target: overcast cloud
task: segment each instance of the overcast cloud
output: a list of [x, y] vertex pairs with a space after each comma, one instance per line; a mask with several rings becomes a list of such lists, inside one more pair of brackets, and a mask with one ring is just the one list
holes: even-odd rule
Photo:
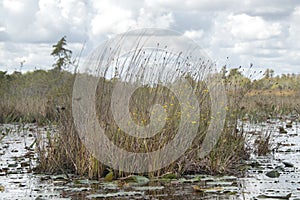
[[83, 57], [107, 38], [117, 33], [121, 33], [130, 29], [147, 27], [166, 28], [180, 32], [195, 40], [219, 66], [226, 64], [232, 67], [242, 66], [246, 67], [253, 63], [255, 67], [261, 69], [272, 68], [277, 73], [299, 73], [300, 53], [300, 43], [299, 39], [300, 31], [300, 1], [292, 0], [200, 0], [129, 0], [1, 0], [0, 5], [0, 70], [14, 71], [19, 70], [20, 62], [24, 61], [23, 70], [44, 69], [50, 69], [54, 61], [50, 54], [53, 46], [62, 36], [66, 35], [69, 47], [74, 52], [74, 56], [78, 55], [84, 42], [86, 42]]

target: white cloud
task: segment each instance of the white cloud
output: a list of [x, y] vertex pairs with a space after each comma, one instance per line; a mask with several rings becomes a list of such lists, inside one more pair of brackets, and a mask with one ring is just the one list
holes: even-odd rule
[[28, 31], [32, 32], [34, 30], [28, 30], [28, 29], [30, 25], [34, 20], [35, 14], [38, 9], [37, 1], [35, 0], [29, 0], [25, 2], [21, 0], [4, 0], [2, 3], [2, 7], [0, 7], [1, 16], [0, 18], [3, 18], [2, 23], [0, 20], [1, 25], [6, 28], [5, 32], [10, 36], [8, 37], [12, 40], [19, 40], [19, 41], [24, 39], [24, 34]]
[[279, 36], [281, 33], [281, 27], [280, 23], [269, 23], [265, 21], [260, 17], [256, 16], [254, 17], [244, 14], [239, 14], [237, 15], [231, 15], [228, 17], [228, 21], [229, 19], [228, 25], [231, 30], [230, 31], [233, 35], [233, 36], [242, 40], [255, 40], [268, 39], [275, 36]]
[[121, 33], [127, 31], [131, 29], [145, 27], [152, 27], [169, 28], [174, 21], [173, 17], [172, 12], [161, 9], [153, 10], [147, 7], [143, 7], [136, 10], [122, 7], [115, 3], [111, 3], [110, 1], [101, 1], [101, 3], [98, 1], [93, 1], [94, 13], [95, 13], [91, 21], [91, 32], [93, 36], [104, 34], [112, 34]]
[[188, 30], [184, 32], [184, 36], [188, 37], [194, 40], [199, 40], [203, 37], [204, 33], [204, 31], [202, 30]]
[[188, 0], [184, 1], [180, 0], [145, 0], [145, 4], [149, 7], [155, 9], [164, 9], [177, 10], [175, 11], [182, 10], [189, 11], [204, 12], [209, 11], [207, 12], [214, 11], [223, 11], [229, 9], [233, 9], [243, 4], [243, 1], [227, 0], [200, 0], [202, 1], [196, 0]]
[[122, 9], [117, 7], [112, 7], [108, 9], [101, 11], [93, 17], [92, 21], [91, 22], [92, 32], [94, 35], [105, 34], [118, 33], [126, 31], [132, 26], [136, 23], [135, 22], [131, 17], [131, 11]]
[[151, 10], [146, 10], [148, 9], [141, 8], [139, 11], [139, 15], [137, 21], [137, 27], [146, 27], [165, 28], [170, 28], [170, 27], [174, 21], [173, 13], [162, 10], [160, 10], [155, 12], [151, 12]]
[[283, 19], [290, 14], [297, 5], [299, 5], [299, 2], [292, 0], [285, 0], [284, 2], [281, 0], [263, 0], [265, 1], [257, 0], [246, 0], [244, 1], [245, 5], [244, 7], [241, 11], [249, 14], [252, 16], [261, 16], [270, 20], [274, 20]]
[[63, 0], [62, 2], [61, 0], [59, 5], [61, 9], [61, 14], [63, 18], [69, 21], [69, 23], [75, 26], [82, 26], [85, 22], [86, 17], [89, 14], [87, 4], [81, 1], [75, 0]]
[[172, 0], [59, 0], [3, 0], [0, 4], [0, 70], [7, 67], [12, 69], [19, 65], [20, 60], [25, 59], [24, 67], [45, 66], [51, 67], [53, 60], [50, 55], [53, 44], [66, 34], [69, 46], [75, 53], [80, 50], [82, 43], [86, 41], [86, 45], [84, 55], [109, 36], [136, 28], [151, 27], [173, 29], [196, 41], [206, 50], [213, 60], [219, 61], [220, 65], [225, 64], [227, 55], [231, 59], [230, 63], [234, 66], [241, 65], [248, 66], [251, 61], [257, 65], [275, 68], [275, 71], [282, 71], [283, 66], [291, 70], [298, 70], [300, 43], [299, 37], [300, 33], [300, 2], [291, 0], [282, 1], [278, 0], [247, 0], [243, 1], [233, 0], [190, 0], [184, 1]]
[[8, 42], [6, 43], [0, 43], [0, 47], [3, 51], [0, 51], [0, 58], [6, 58], [5, 60], [1, 59], [0, 62], [0, 70], [5, 70], [11, 72], [15, 70], [19, 70], [20, 66], [20, 62], [25, 61], [23, 68], [23, 70], [33, 70], [34, 68], [41, 69], [48, 69], [53, 66], [49, 63], [53, 63], [53, 59], [50, 55], [51, 49], [52, 47], [47, 44], [33, 44], [23, 43], [19, 44]]
[[288, 44], [291, 48], [300, 50], [300, 38], [299, 40], [300, 32], [300, 26], [299, 28], [300, 20], [300, 7], [296, 7], [294, 11], [291, 15], [290, 20], [290, 24], [288, 30], [289, 37], [288, 40]]
[[20, 0], [3, 0], [3, 7], [14, 13], [19, 13], [23, 11], [25, 6], [25, 2]]

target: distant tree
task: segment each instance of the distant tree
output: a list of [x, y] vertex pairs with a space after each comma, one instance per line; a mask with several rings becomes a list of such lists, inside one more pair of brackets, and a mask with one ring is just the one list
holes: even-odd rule
[[231, 78], [243, 77], [242, 73], [239, 71], [239, 68], [234, 68], [230, 69], [228, 77]]
[[7, 77], [6, 73], [8, 72], [4, 71], [0, 71], [0, 95], [4, 94], [3, 93], [3, 90], [5, 90], [6, 85], [7, 87], [6, 82], [6, 75]]
[[238, 68], [233, 68], [229, 70], [229, 73], [226, 78], [226, 82], [232, 86], [230, 87], [244, 87], [248, 88], [250, 86], [251, 80], [243, 75], [239, 70], [242, 68], [240, 67]]
[[273, 78], [274, 74], [274, 70], [270, 69], [267, 69], [264, 73], [264, 78], [268, 79]]
[[227, 70], [226, 65], [224, 65], [221, 70], [221, 75], [222, 79], [225, 79], [226, 77]]
[[4, 79], [6, 76], [7, 71], [0, 71], [0, 80]]
[[72, 55], [72, 51], [64, 47], [67, 45], [66, 36], [64, 36], [56, 43], [58, 44], [53, 45], [53, 50], [51, 54], [52, 57], [53, 55], [56, 59], [56, 63], [52, 65], [55, 66], [53, 67], [59, 71], [60, 71], [64, 68], [67, 68], [68, 66], [68, 65], [72, 64], [72, 60], [71, 59]]

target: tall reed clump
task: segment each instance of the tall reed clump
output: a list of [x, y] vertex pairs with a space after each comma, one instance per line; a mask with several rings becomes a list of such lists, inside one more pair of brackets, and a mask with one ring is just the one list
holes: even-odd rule
[[[158, 176], [167, 172], [175, 172], [179, 174], [183, 173], [189, 170], [191, 158], [196, 159], [196, 151], [204, 137], [210, 121], [210, 105], [207, 87], [204, 83], [195, 81], [187, 75], [185, 78], [194, 88], [198, 102], [201, 102], [201, 112], [197, 122], [193, 120], [193, 113], [184, 113], [188, 115], [183, 116], [180, 107], [184, 102], [180, 102], [175, 95], [167, 86], [159, 85], [153, 86], [149, 85], [145, 85], [137, 89], [132, 96], [129, 105], [130, 116], [135, 124], [142, 126], [148, 125], [151, 121], [150, 119], [151, 115], [155, 115], [159, 122], [165, 122], [165, 124], [161, 130], [152, 137], [148, 138], [139, 138], [131, 136], [118, 127], [118, 125], [114, 118], [111, 107], [111, 98], [113, 90], [117, 80], [116, 79], [108, 80], [104, 78], [100, 78], [97, 93], [97, 103], [98, 119], [107, 136], [113, 144], [128, 151], [138, 153], [146, 153], [155, 151], [161, 149], [170, 141], [172, 141], [178, 132], [178, 128], [182, 118], [186, 119], [186, 123], [193, 125], [199, 122], [198, 137], [195, 138], [193, 145], [188, 151], [175, 162], [164, 168], [148, 174], [151, 176]], [[153, 104], [158, 104], [162, 106], [166, 114], [156, 116], [155, 111], [149, 109]], [[158, 157], [152, 164], [168, 158]], [[121, 176], [127, 175], [123, 173], [122, 168], [118, 170], [118, 175]], [[196, 105], [187, 105], [192, 108]], [[124, 158], [119, 159], [123, 160]]]
[[228, 72], [225, 65], [220, 72], [222, 76], [226, 91], [227, 97], [227, 104], [226, 108], [227, 112], [224, 128], [218, 141], [215, 148], [203, 159], [199, 161], [199, 166], [201, 170], [207, 173], [214, 174], [240, 174], [239, 167], [242, 166], [242, 161], [248, 159], [250, 155], [250, 152], [246, 144], [246, 138], [247, 136], [243, 129], [243, 124], [240, 123], [245, 114], [244, 107], [242, 103], [245, 99], [245, 96], [252, 90], [251, 84], [251, 80], [243, 75], [240, 68], [232, 68]]
[[[157, 176], [167, 172], [177, 172], [180, 174], [189, 170], [190, 160], [197, 157], [196, 153], [205, 134], [211, 120], [210, 115], [210, 108], [209, 89], [205, 82], [206, 76], [215, 73], [209, 60], [202, 60], [194, 65], [191, 65], [189, 58], [163, 50], [159, 48], [147, 52], [144, 48], [136, 48], [133, 53], [123, 60], [119, 58], [115, 58], [113, 52], [105, 52], [109, 55], [92, 55], [91, 60], [98, 66], [103, 67], [96, 70], [97, 74], [89, 75], [85, 73], [76, 74], [79, 76], [86, 76], [89, 81], [97, 79], [98, 83], [96, 93], [96, 100], [97, 120], [106, 135], [113, 144], [127, 151], [137, 153], [150, 153], [161, 149], [174, 139], [179, 129], [180, 123], [184, 123], [185, 129], [181, 131], [188, 133], [190, 128], [196, 126], [198, 134], [191, 148], [187, 150], [186, 154], [180, 157], [168, 166], [154, 172], [149, 173], [148, 175]], [[123, 84], [128, 88], [139, 86], [130, 97], [129, 104], [124, 103], [129, 111], [130, 115], [120, 119], [117, 115], [123, 115], [122, 111], [114, 113], [112, 107], [112, 97], [117, 84]], [[141, 138], [135, 137], [130, 135], [119, 126], [120, 120], [124, 120], [127, 125], [134, 133], [136, 126], [144, 127], [150, 124], [154, 128], [164, 124], [152, 137]], [[182, 93], [189, 95], [194, 95], [198, 105], [192, 105], [190, 100], [184, 101], [177, 97]], [[120, 60], [112, 66], [108, 65], [101, 66], [102, 58], [108, 56], [108, 60]], [[125, 175], [123, 165], [129, 164], [125, 162], [120, 164], [120, 168], [116, 170], [119, 177]], [[151, 165], [155, 165], [162, 160], [167, 160], [169, 157], [158, 157], [152, 161]], [[151, 107], [156, 104], [164, 111], [161, 113]], [[199, 116], [195, 112], [191, 112], [201, 105]], [[121, 158], [111, 162], [120, 162], [128, 158]], [[138, 163], [129, 163], [134, 167]], [[178, 87], [174, 87], [175, 83], [179, 83]], [[190, 94], [185, 92], [191, 88]], [[155, 116], [155, 120], [151, 120], [151, 116]], [[185, 80], [183, 85], [179, 80]], [[81, 101], [82, 96], [75, 101]], [[183, 99], [189, 99], [187, 95]], [[182, 107], [188, 109], [183, 111]], [[179, 145], [183, 141], [178, 141]], [[133, 123], [133, 126], [127, 123]], [[126, 120], [129, 118], [133, 121]]]
[[102, 176], [103, 168], [101, 164], [87, 150], [81, 141], [76, 131], [73, 120], [72, 115], [71, 100], [72, 102], [72, 89], [74, 81], [74, 75], [60, 71], [61, 72], [56, 71], [58, 79], [54, 79], [61, 85], [50, 92], [48, 95], [47, 105], [46, 110], [51, 121], [48, 126], [52, 127], [52, 131], [48, 131], [46, 135], [38, 135], [36, 148], [39, 155], [39, 163], [35, 171], [47, 173], [63, 173], [68, 177], [70, 173], [97, 179]]
[[[173, 172], [178, 174], [202, 172], [214, 174], [222, 174], [226, 173], [237, 174], [240, 161], [248, 158], [249, 152], [245, 144], [246, 135], [238, 123], [245, 113], [241, 103], [245, 96], [251, 89], [251, 80], [243, 76], [238, 69], [231, 70], [228, 75], [214, 71], [213, 66], [209, 60], [202, 60], [192, 64], [189, 57], [184, 57], [169, 52], [165, 49], [157, 48], [148, 52], [142, 48], [137, 48], [122, 60], [120, 56], [110, 50], [105, 51], [104, 55], [92, 54], [88, 64], [95, 64], [101, 68], [93, 69], [96, 73], [85, 71], [77, 73], [76, 77], [84, 77], [89, 81], [97, 81], [97, 86], [95, 92], [96, 121], [104, 131], [107, 138], [115, 145], [127, 151], [137, 153], [149, 153], [161, 149], [176, 137], [180, 123], [184, 123], [187, 134], [190, 128], [197, 125], [197, 135], [190, 146], [182, 156], [164, 168], [145, 174], [149, 176], [159, 176], [167, 172]], [[59, 92], [53, 94], [49, 108], [58, 103], [63, 106], [57, 112], [55, 119], [57, 123], [57, 132], [50, 133], [44, 138], [39, 138], [37, 147], [40, 155], [40, 161], [39, 170], [44, 172], [69, 174], [73, 173], [91, 178], [101, 179], [108, 167], [96, 159], [94, 153], [90, 152], [81, 139], [82, 134], [75, 126], [72, 108], [72, 100], [81, 101], [85, 96], [72, 98], [72, 85], [76, 83], [73, 77], [62, 85]], [[213, 96], [210, 95], [220, 82], [214, 82], [210, 85], [205, 81], [207, 77], [224, 75], [223, 80], [217, 79], [224, 82], [228, 101], [219, 106], [227, 112], [225, 122], [214, 147], [206, 156], [199, 159], [198, 155], [211, 123], [215, 120], [221, 120], [222, 116], [212, 116], [212, 108]], [[121, 111], [114, 114], [112, 106], [112, 97], [117, 84], [122, 84], [128, 87], [135, 86], [137, 81], [139, 87], [131, 94], [128, 105], [129, 117], [117, 118]], [[157, 124], [152, 124], [154, 128], [163, 125], [152, 137], [140, 138], [130, 135], [119, 126], [120, 121], [115, 119], [123, 120], [127, 123], [133, 123], [131, 131], [135, 131], [136, 125], [144, 127], [152, 123], [151, 116], [155, 116]], [[190, 95], [194, 95], [199, 105], [190, 104], [190, 101], [180, 101], [178, 94], [186, 92], [190, 86], [193, 92], [187, 94], [186, 99], [189, 99]], [[115, 176], [125, 176], [124, 168], [127, 163], [119, 163], [119, 168], [115, 170]], [[173, 84], [182, 78], [189, 84], [177, 86], [177, 93], [171, 90]], [[168, 158], [164, 155], [153, 160], [152, 166], [161, 161]], [[159, 112], [151, 107], [157, 103], [164, 112]], [[103, 58], [112, 61], [109, 65], [103, 65]], [[199, 114], [192, 112], [197, 106], [201, 107]], [[111, 161], [117, 163], [128, 158], [121, 158]], [[110, 156], [119, 157], [113, 152], [107, 152]], [[133, 162], [131, 167], [140, 167]], [[82, 120], [89, 120], [82, 115]], [[92, 127], [82, 127], [88, 130]], [[183, 112], [182, 107], [188, 110]], [[80, 94], [85, 92], [83, 88]]]
[[271, 148], [273, 147], [271, 143], [271, 139], [272, 133], [271, 131], [264, 133], [261, 135], [260, 135], [255, 139], [254, 144], [256, 148], [254, 152], [256, 154], [259, 156], [263, 156], [269, 154], [272, 150]]

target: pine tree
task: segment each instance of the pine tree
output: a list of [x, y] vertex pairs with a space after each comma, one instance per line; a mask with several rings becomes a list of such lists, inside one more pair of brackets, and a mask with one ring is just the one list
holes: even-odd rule
[[55, 66], [53, 67], [59, 71], [60, 71], [64, 68], [67, 68], [68, 66], [68, 65], [72, 64], [71, 58], [72, 54], [72, 51], [64, 47], [67, 45], [66, 38], [66, 36], [64, 36], [56, 43], [58, 44], [53, 45], [53, 50], [51, 54], [52, 57], [53, 55], [56, 59], [56, 63], [52, 65]]

